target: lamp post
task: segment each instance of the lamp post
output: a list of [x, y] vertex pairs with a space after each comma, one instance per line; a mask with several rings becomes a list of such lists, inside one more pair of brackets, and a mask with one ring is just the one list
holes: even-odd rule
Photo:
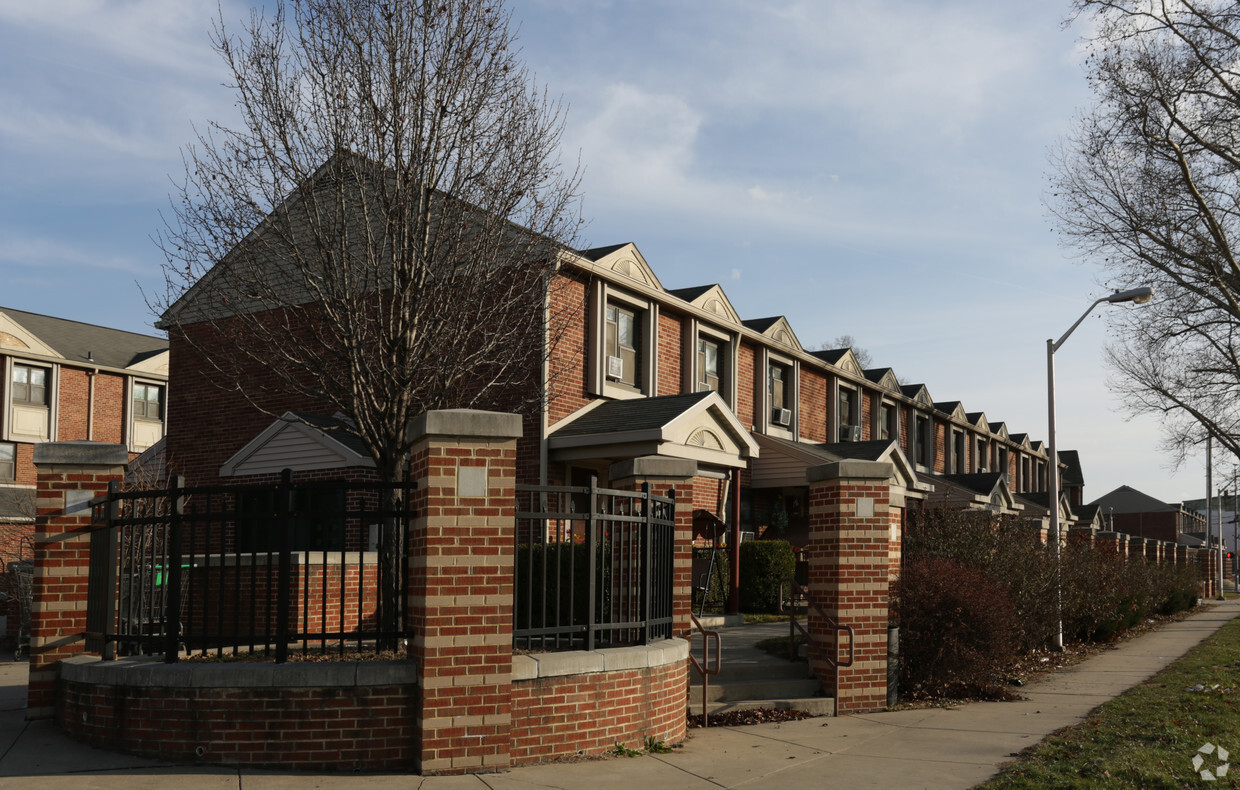
[[1061, 543], [1059, 509], [1060, 486], [1059, 467], [1057, 458], [1054, 354], [1097, 305], [1104, 303], [1110, 304], [1129, 302], [1143, 304], [1153, 300], [1154, 290], [1147, 286], [1117, 292], [1095, 301], [1057, 341], [1047, 339], [1048, 424], [1049, 463], [1050, 467], [1048, 501], [1050, 512], [1050, 537], [1054, 541], [1056, 564], [1057, 625], [1053, 646], [1060, 651], [1063, 647], [1063, 635], [1061, 602], [1062, 592], [1060, 574]]

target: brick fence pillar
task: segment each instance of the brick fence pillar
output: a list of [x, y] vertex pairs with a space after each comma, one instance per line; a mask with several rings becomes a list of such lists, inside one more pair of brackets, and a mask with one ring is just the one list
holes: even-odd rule
[[[836, 623], [853, 627], [854, 661], [852, 667], [833, 667], [828, 661], [811, 659], [813, 671], [823, 681], [824, 689], [835, 696], [837, 714], [879, 711], [887, 706], [887, 639], [892, 531], [891, 489], [892, 465], [884, 462], [845, 460], [810, 468], [806, 473], [809, 484], [809, 532], [807, 550], [811, 599]], [[839, 642], [811, 606], [808, 622], [812, 638], [845, 661], [845, 636]]]
[[416, 770], [425, 775], [504, 770], [510, 766], [513, 602], [514, 592], [516, 439], [522, 435], [520, 416], [464, 409], [427, 412], [410, 422], [411, 476], [417, 483], [414, 526], [409, 543], [409, 613], [413, 636], [409, 651], [418, 668], [420, 692], [416, 708]]
[[1178, 566], [1187, 566], [1189, 562], [1188, 546], [1176, 544], [1174, 547], [1175, 563]]
[[125, 446], [81, 441], [35, 444], [32, 457], [37, 471], [37, 506], [34, 549], [34, 575], [27, 719], [51, 718], [54, 714], [54, 689], [60, 660], [84, 651], [91, 521], [90, 500], [107, 492], [108, 483], [123, 479], [129, 458]]
[[1067, 545], [1076, 548], [1093, 549], [1095, 543], [1096, 531], [1092, 525], [1077, 526], [1070, 527], [1067, 532]]
[[697, 462], [692, 460], [657, 456], [644, 456], [617, 462], [609, 470], [610, 483], [614, 489], [638, 491], [643, 483], [649, 483], [651, 493], [668, 497], [673, 489], [676, 493], [673, 574], [673, 635], [685, 635], [690, 629], [689, 615], [692, 607], [692, 556], [693, 522], [692, 479], [697, 475]]

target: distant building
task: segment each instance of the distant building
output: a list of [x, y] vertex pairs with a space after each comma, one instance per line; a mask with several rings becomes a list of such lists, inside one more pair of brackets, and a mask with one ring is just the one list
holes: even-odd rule
[[1206, 528], [1205, 520], [1201, 515], [1186, 508], [1180, 503], [1165, 503], [1128, 486], [1122, 486], [1089, 504], [1099, 507], [1099, 515], [1104, 528], [1140, 537], [1183, 543], [1182, 536], [1202, 536]]

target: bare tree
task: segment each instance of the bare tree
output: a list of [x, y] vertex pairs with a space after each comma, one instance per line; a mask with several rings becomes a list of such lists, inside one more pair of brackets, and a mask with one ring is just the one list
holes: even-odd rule
[[1111, 313], [1119, 339], [1109, 350], [1109, 360], [1119, 375], [1113, 383], [1133, 413], [1155, 413], [1163, 418], [1167, 446], [1179, 461], [1208, 434], [1236, 454], [1240, 454], [1240, 267], [1235, 248], [1240, 232], [1240, 35], [1240, 7], [1220, 2], [1172, 3], [1145, 0], [1077, 0], [1077, 11], [1095, 22], [1087, 64], [1096, 102], [1054, 156], [1049, 205], [1065, 242], [1104, 268], [1107, 285], [1119, 288], [1153, 285], [1158, 298], [1149, 306]]
[[870, 352], [866, 349], [857, 345], [854, 337], [848, 334], [844, 334], [827, 343], [824, 343], [819, 346], [819, 350], [851, 349], [862, 369], [867, 369], [872, 367], [872, 358]]
[[428, 409], [463, 407], [520, 408], [542, 397], [540, 367], [557, 335], [544, 310], [558, 251], [573, 242], [580, 227], [577, 171], [559, 164], [563, 108], [537, 87], [521, 62], [502, 0], [280, 0], [255, 12], [237, 35], [219, 18], [211, 42], [228, 67], [241, 121], [235, 127], [212, 121], [183, 152], [186, 174], [159, 242], [166, 257], [167, 294], [158, 303], [164, 326], [211, 367], [217, 380], [268, 414], [281, 416], [291, 401], [347, 414], [385, 482], [399, 480], [409, 447], [405, 430], [411, 418]]

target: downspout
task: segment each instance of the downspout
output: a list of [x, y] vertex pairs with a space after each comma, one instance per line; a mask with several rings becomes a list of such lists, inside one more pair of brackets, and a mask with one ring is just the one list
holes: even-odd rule
[[741, 532], [740, 527], [741, 506], [740, 501], [741, 469], [737, 468], [733, 470], [733, 476], [731, 492], [732, 496], [732, 523], [728, 541], [729, 549], [729, 592], [727, 608], [727, 614], [740, 614], [739, 593], [740, 580], [739, 561]]
[[87, 415], [86, 437], [87, 441], [93, 441], [94, 406], [95, 400], [95, 381], [98, 369], [85, 371], [88, 377], [88, 392]]

